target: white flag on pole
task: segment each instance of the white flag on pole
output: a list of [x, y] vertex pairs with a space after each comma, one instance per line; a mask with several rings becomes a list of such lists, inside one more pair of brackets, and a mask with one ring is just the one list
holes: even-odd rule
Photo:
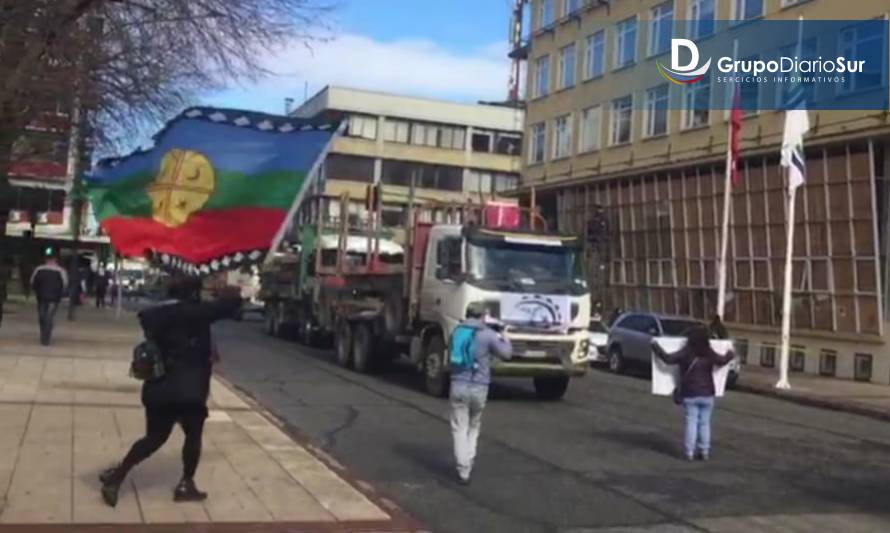
[[803, 137], [810, 128], [808, 114], [805, 108], [786, 110], [782, 150], [781, 151], [781, 165], [788, 168], [788, 182], [789, 188], [796, 188], [804, 183], [806, 171], [803, 147]]

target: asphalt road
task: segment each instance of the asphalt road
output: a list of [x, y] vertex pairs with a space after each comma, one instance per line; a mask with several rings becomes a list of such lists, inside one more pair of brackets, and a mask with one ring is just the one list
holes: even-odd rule
[[218, 335], [223, 353], [222, 374], [297, 429], [436, 532], [679, 531], [890, 531], [890, 504], [890, 425], [861, 417], [807, 407], [755, 395], [731, 393], [719, 403], [714, 420], [714, 447], [710, 463], [690, 463], [680, 459], [681, 412], [669, 399], [648, 395], [648, 380], [595, 371], [573, 382], [565, 401], [546, 404], [535, 400], [530, 382], [508, 380], [495, 386], [486, 412], [472, 486], [463, 488], [453, 481], [447, 402], [424, 395], [414, 374], [405, 367], [366, 377], [337, 367], [330, 353], [263, 336], [259, 322], [220, 325]]

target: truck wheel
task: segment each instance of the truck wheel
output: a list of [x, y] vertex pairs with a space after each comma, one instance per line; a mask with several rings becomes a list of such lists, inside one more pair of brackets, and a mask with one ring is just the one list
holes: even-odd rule
[[337, 326], [335, 338], [337, 361], [341, 367], [348, 368], [352, 367], [352, 328], [349, 322], [344, 320], [339, 322]]
[[430, 395], [438, 397], [444, 397], [448, 395], [449, 389], [449, 385], [448, 374], [445, 368], [445, 344], [444, 340], [441, 336], [437, 335], [430, 339], [428, 344], [424, 361], [425, 389]]
[[551, 376], [543, 377], [534, 377], [534, 384], [537, 397], [542, 400], [553, 401], [562, 399], [567, 390], [570, 380], [569, 376]]
[[625, 364], [621, 348], [618, 346], [614, 346], [610, 349], [609, 354], [608, 365], [609, 369], [612, 373], [619, 374], [623, 372]]
[[352, 336], [352, 354], [355, 370], [361, 373], [369, 373], [373, 364], [373, 357], [374, 341], [371, 329], [367, 323], [359, 322], [354, 326]]

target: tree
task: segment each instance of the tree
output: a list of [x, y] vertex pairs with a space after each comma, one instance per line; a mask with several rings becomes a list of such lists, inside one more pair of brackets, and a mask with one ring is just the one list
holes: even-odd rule
[[134, 133], [158, 123], [188, 103], [198, 93], [244, 79], [255, 79], [269, 73], [262, 61], [269, 51], [295, 40], [307, 43], [319, 37], [317, 32], [330, 6], [315, 0], [0, 0], [0, 231], [5, 227], [9, 206], [2, 201], [9, 198], [7, 172], [17, 143], [26, 127], [48, 109], [81, 109], [84, 128], [100, 141], [132, 143]]

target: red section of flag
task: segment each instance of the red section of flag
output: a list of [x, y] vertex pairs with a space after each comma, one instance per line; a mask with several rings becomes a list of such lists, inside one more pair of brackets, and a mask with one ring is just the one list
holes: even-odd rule
[[284, 221], [287, 213], [282, 209], [259, 208], [239, 208], [235, 209], [200, 211], [192, 214], [184, 224], [176, 227], [168, 227], [149, 218], [109, 217], [100, 223], [110, 237], [115, 248], [122, 254], [129, 257], [141, 257], [147, 249], [178, 256], [191, 263], [203, 263], [215, 258], [236, 253], [268, 249], [270, 245], [270, 235], [274, 235]]
[[737, 186], [741, 180], [741, 175], [739, 167], [740, 144], [741, 136], [742, 118], [743, 114], [741, 106], [741, 96], [739, 87], [737, 85], [734, 91], [733, 105], [731, 113], [731, 132], [730, 136], [731, 152], [731, 182], [733, 186]]

